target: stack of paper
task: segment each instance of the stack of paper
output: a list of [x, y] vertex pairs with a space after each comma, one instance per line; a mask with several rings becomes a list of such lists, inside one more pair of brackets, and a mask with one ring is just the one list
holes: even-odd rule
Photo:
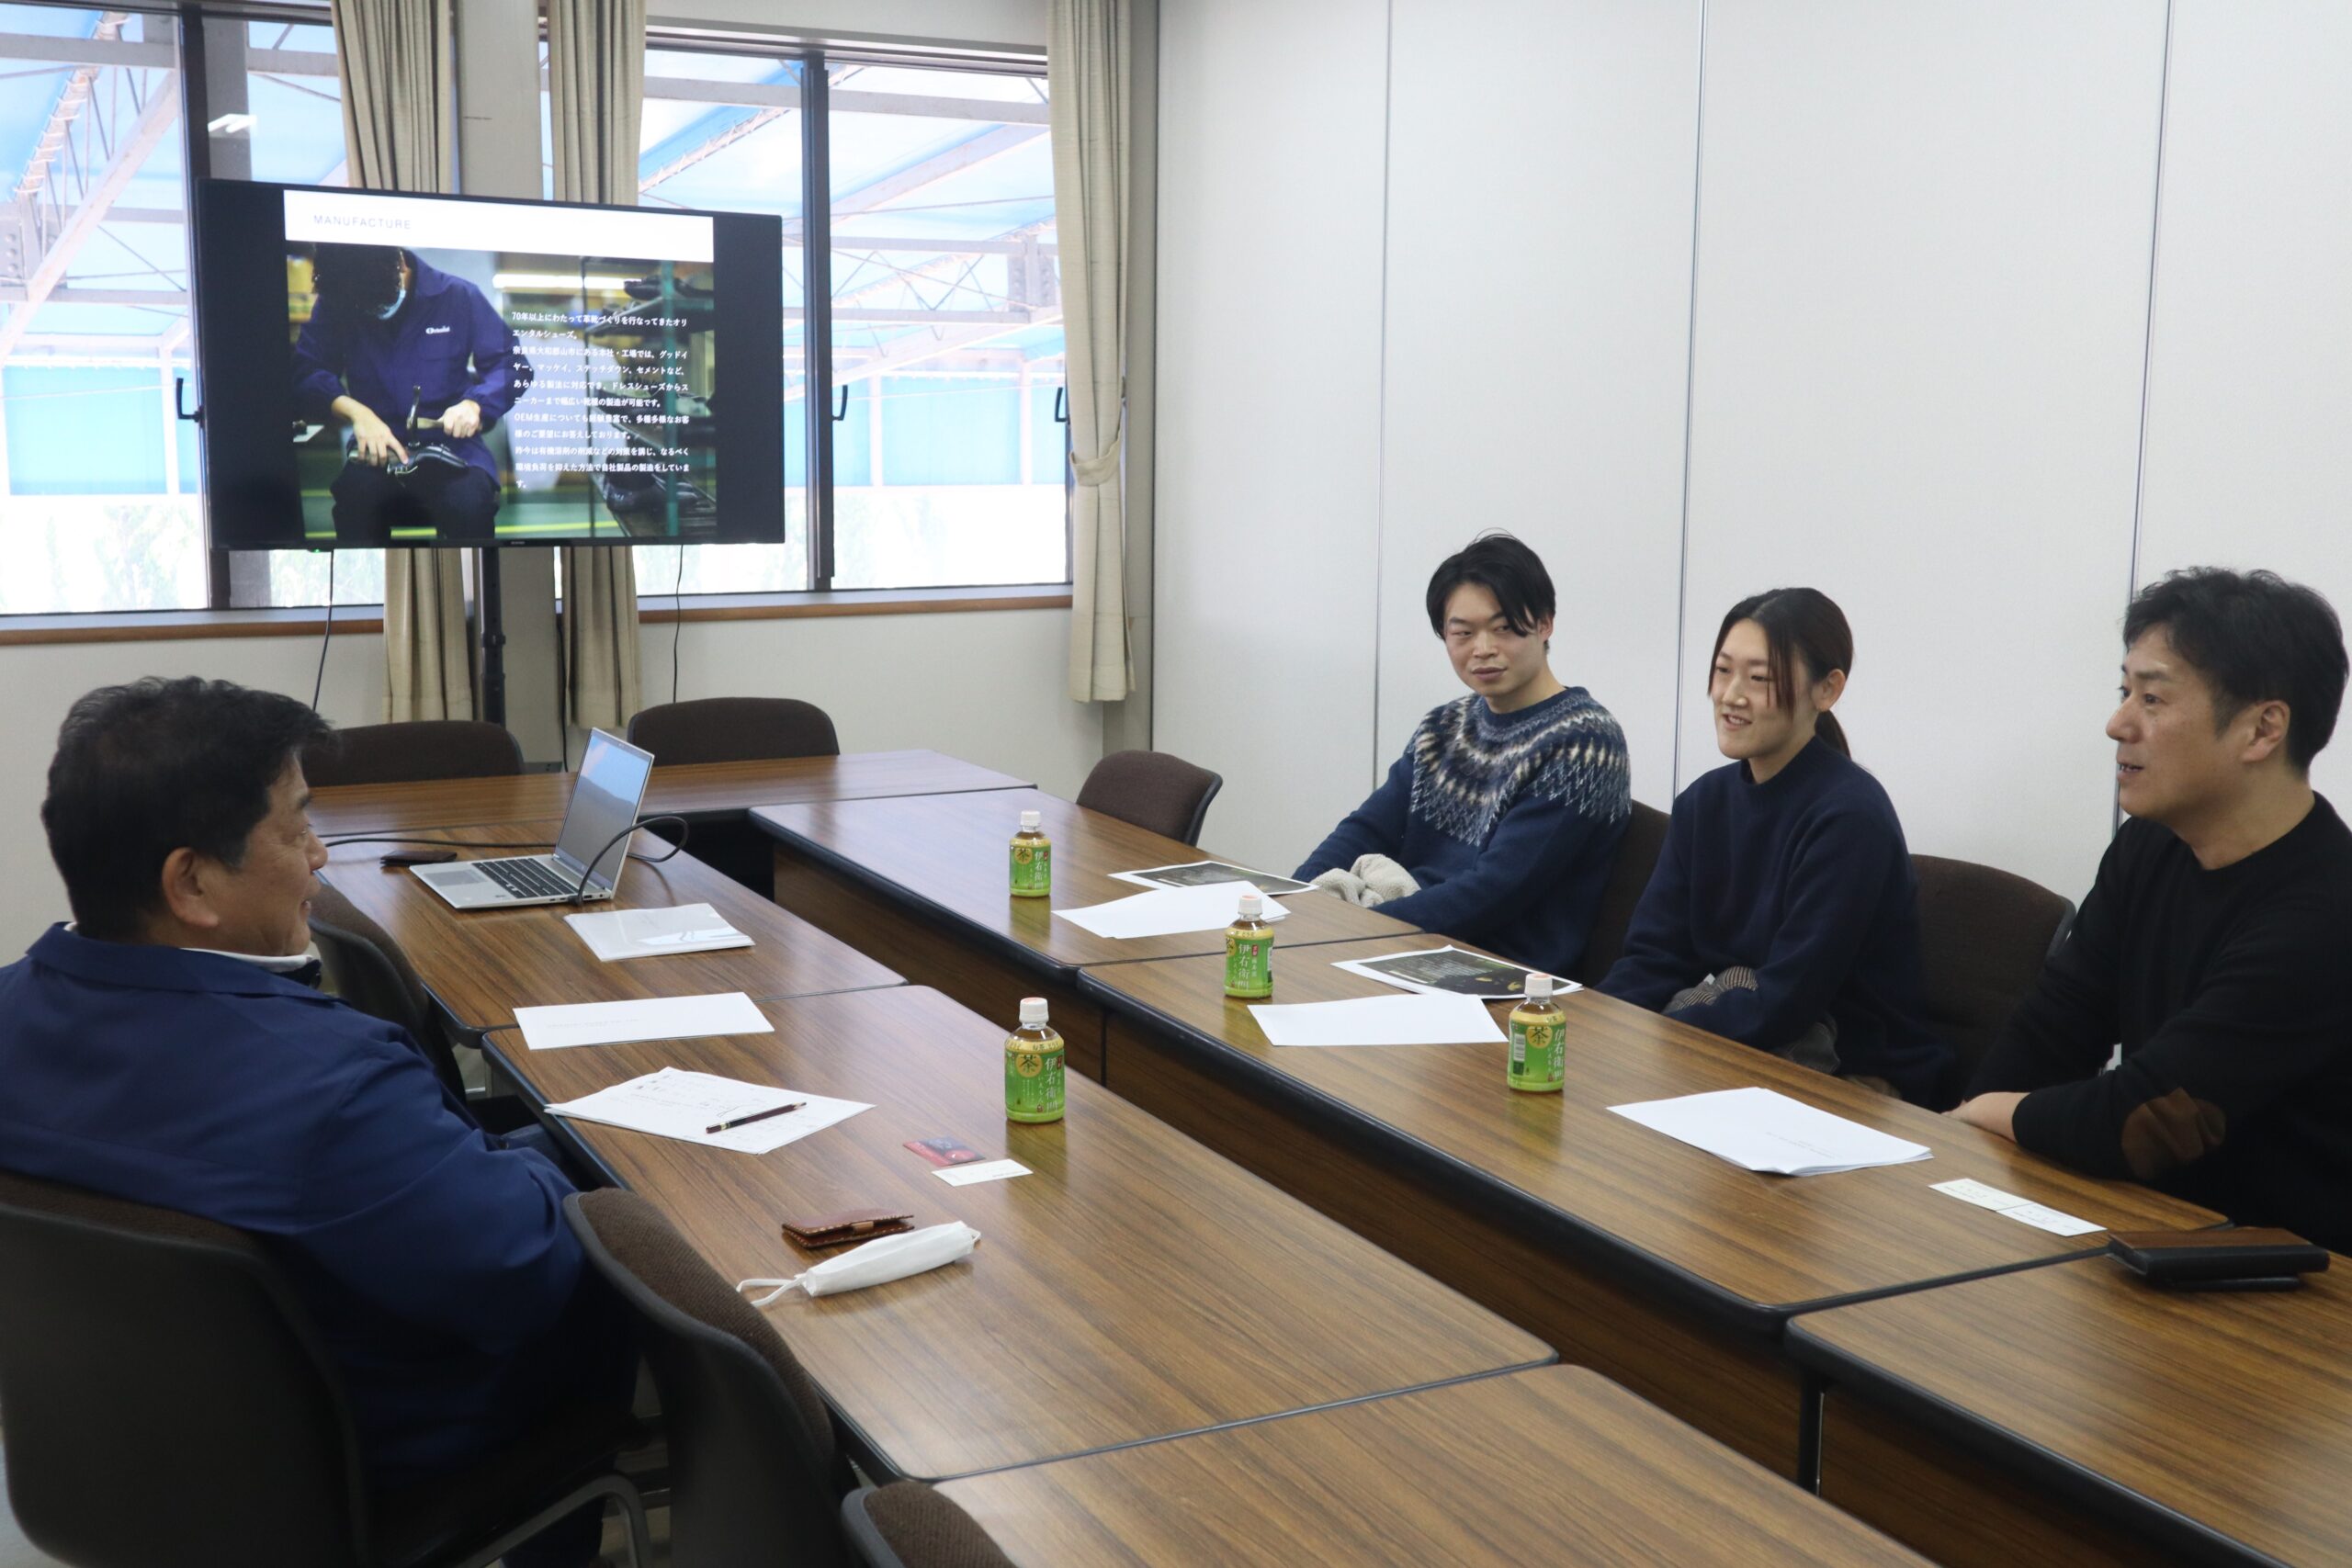
[[1893, 1137], [1758, 1086], [1609, 1108], [1616, 1113], [1753, 1171], [1792, 1176], [1818, 1175], [1930, 1159], [1930, 1148]]
[[1283, 1046], [1408, 1045], [1503, 1043], [1505, 1037], [1487, 1006], [1474, 997], [1431, 992], [1305, 1004], [1257, 1004], [1249, 1009], [1272, 1044]]
[[[750, 1084], [716, 1076], [669, 1067], [548, 1109], [560, 1115], [741, 1152], [764, 1154], [872, 1108], [867, 1104], [802, 1094], [786, 1089]], [[799, 1109], [714, 1132], [710, 1129], [797, 1102]]]
[[[1054, 909], [1053, 913], [1101, 937], [1124, 940], [1222, 930], [1237, 919], [1239, 897], [1253, 890], [1248, 884], [1226, 882], [1147, 892], [1099, 905]], [[1286, 917], [1286, 911], [1272, 898], [1263, 900], [1263, 919], [1272, 923]]]
[[655, 1040], [774, 1032], [774, 1025], [743, 992], [609, 1002], [517, 1008], [514, 1014], [526, 1047], [538, 1050]]
[[609, 962], [639, 957], [755, 946], [751, 937], [733, 928], [706, 902], [678, 907], [567, 915], [565, 920], [601, 960]]

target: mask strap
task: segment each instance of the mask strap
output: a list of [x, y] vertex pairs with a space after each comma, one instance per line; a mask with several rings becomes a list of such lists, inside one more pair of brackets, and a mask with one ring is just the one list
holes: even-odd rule
[[798, 1284], [797, 1280], [752, 1279], [740, 1281], [734, 1287], [739, 1292], [764, 1287], [775, 1287], [765, 1294], [753, 1300], [749, 1303], [757, 1308], [764, 1307]]

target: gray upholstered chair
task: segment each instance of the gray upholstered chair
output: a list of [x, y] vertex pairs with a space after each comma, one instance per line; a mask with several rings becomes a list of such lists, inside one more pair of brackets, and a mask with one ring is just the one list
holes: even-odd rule
[[837, 755], [841, 750], [833, 724], [822, 708], [797, 699], [764, 697], [718, 697], [664, 704], [641, 710], [629, 720], [626, 739], [652, 754], [658, 764], [708, 763]]
[[1916, 853], [1912, 858], [1916, 874], [1928, 1024], [1955, 1050], [1963, 1086], [2016, 1010], [2038, 981], [2042, 965], [2070, 928], [2075, 908], [2070, 900], [2023, 877], [1987, 865]]
[[306, 750], [301, 760], [306, 782], [313, 788], [345, 785], [411, 783], [456, 778], [510, 776], [525, 772], [525, 761], [519, 742], [501, 725], [468, 720], [422, 720], [345, 728]]
[[1670, 819], [1668, 814], [1635, 801], [1611, 870], [1591, 923], [1583, 953], [1569, 977], [1589, 986], [1601, 979], [1622, 953], [1630, 923], [1660, 855]]
[[902, 1481], [876, 1489], [860, 1490], [843, 1500], [842, 1510], [847, 1536], [865, 1568], [1014, 1568], [1011, 1560], [970, 1517], [952, 1500], [922, 1482]]
[[1076, 800], [1080, 807], [1113, 816], [1165, 837], [1197, 846], [1208, 807], [1222, 786], [1221, 776], [1170, 754], [1147, 750], [1124, 750], [1107, 754], [1091, 772]]
[[646, 1562], [644, 1514], [635, 1488], [610, 1462], [635, 1428], [623, 1408], [561, 1410], [526, 1439], [451, 1478], [386, 1494], [367, 1484], [341, 1378], [275, 1262], [252, 1236], [209, 1221], [11, 1173], [0, 1173], [0, 1441], [6, 1441], [9, 1498], [25, 1536], [45, 1553], [84, 1568], [481, 1568], [548, 1525], [601, 1498], [619, 1502], [628, 1521], [632, 1562]]

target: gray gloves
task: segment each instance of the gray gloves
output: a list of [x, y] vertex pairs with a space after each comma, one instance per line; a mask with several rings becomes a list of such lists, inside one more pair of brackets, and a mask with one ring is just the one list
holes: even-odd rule
[[1334, 868], [1314, 877], [1312, 885], [1325, 889], [1366, 908], [1419, 891], [1419, 884], [1406, 868], [1387, 856], [1377, 854], [1360, 856], [1351, 871]]

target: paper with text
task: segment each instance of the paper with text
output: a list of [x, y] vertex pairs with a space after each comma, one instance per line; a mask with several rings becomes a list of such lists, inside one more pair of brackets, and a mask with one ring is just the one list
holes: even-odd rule
[[1250, 1010], [1270, 1043], [1280, 1046], [1318, 1046], [1502, 1043], [1506, 1037], [1485, 1003], [1475, 998], [1448, 993], [1414, 993], [1317, 1003], [1252, 1005]]
[[657, 1040], [775, 1032], [773, 1024], [743, 992], [523, 1008], [515, 1009], [516, 1021], [527, 1048], [538, 1050]]
[[[871, 1108], [868, 1104], [808, 1095], [780, 1087], [757, 1085], [710, 1075], [668, 1067], [547, 1109], [554, 1114], [744, 1153], [765, 1154]], [[707, 1129], [797, 1101], [799, 1109], [713, 1134]]]
[[641, 957], [752, 947], [752, 938], [735, 929], [707, 902], [678, 907], [567, 915], [564, 919], [600, 959], [608, 962]]
[[[1125, 940], [1222, 930], [1235, 921], [1240, 895], [1252, 890], [1245, 884], [1227, 882], [1191, 886], [1158, 889], [1102, 904], [1056, 909], [1052, 913], [1103, 938]], [[1263, 918], [1270, 922], [1282, 920], [1287, 913], [1276, 900], [1264, 899]]]
[[2063, 1237], [2102, 1232], [2107, 1227], [2059, 1212], [1970, 1179], [1931, 1184], [1933, 1190]]
[[1613, 1112], [1753, 1171], [1791, 1176], [1818, 1175], [1929, 1159], [1933, 1152], [1927, 1146], [1899, 1139], [1758, 1086], [1610, 1107]]

